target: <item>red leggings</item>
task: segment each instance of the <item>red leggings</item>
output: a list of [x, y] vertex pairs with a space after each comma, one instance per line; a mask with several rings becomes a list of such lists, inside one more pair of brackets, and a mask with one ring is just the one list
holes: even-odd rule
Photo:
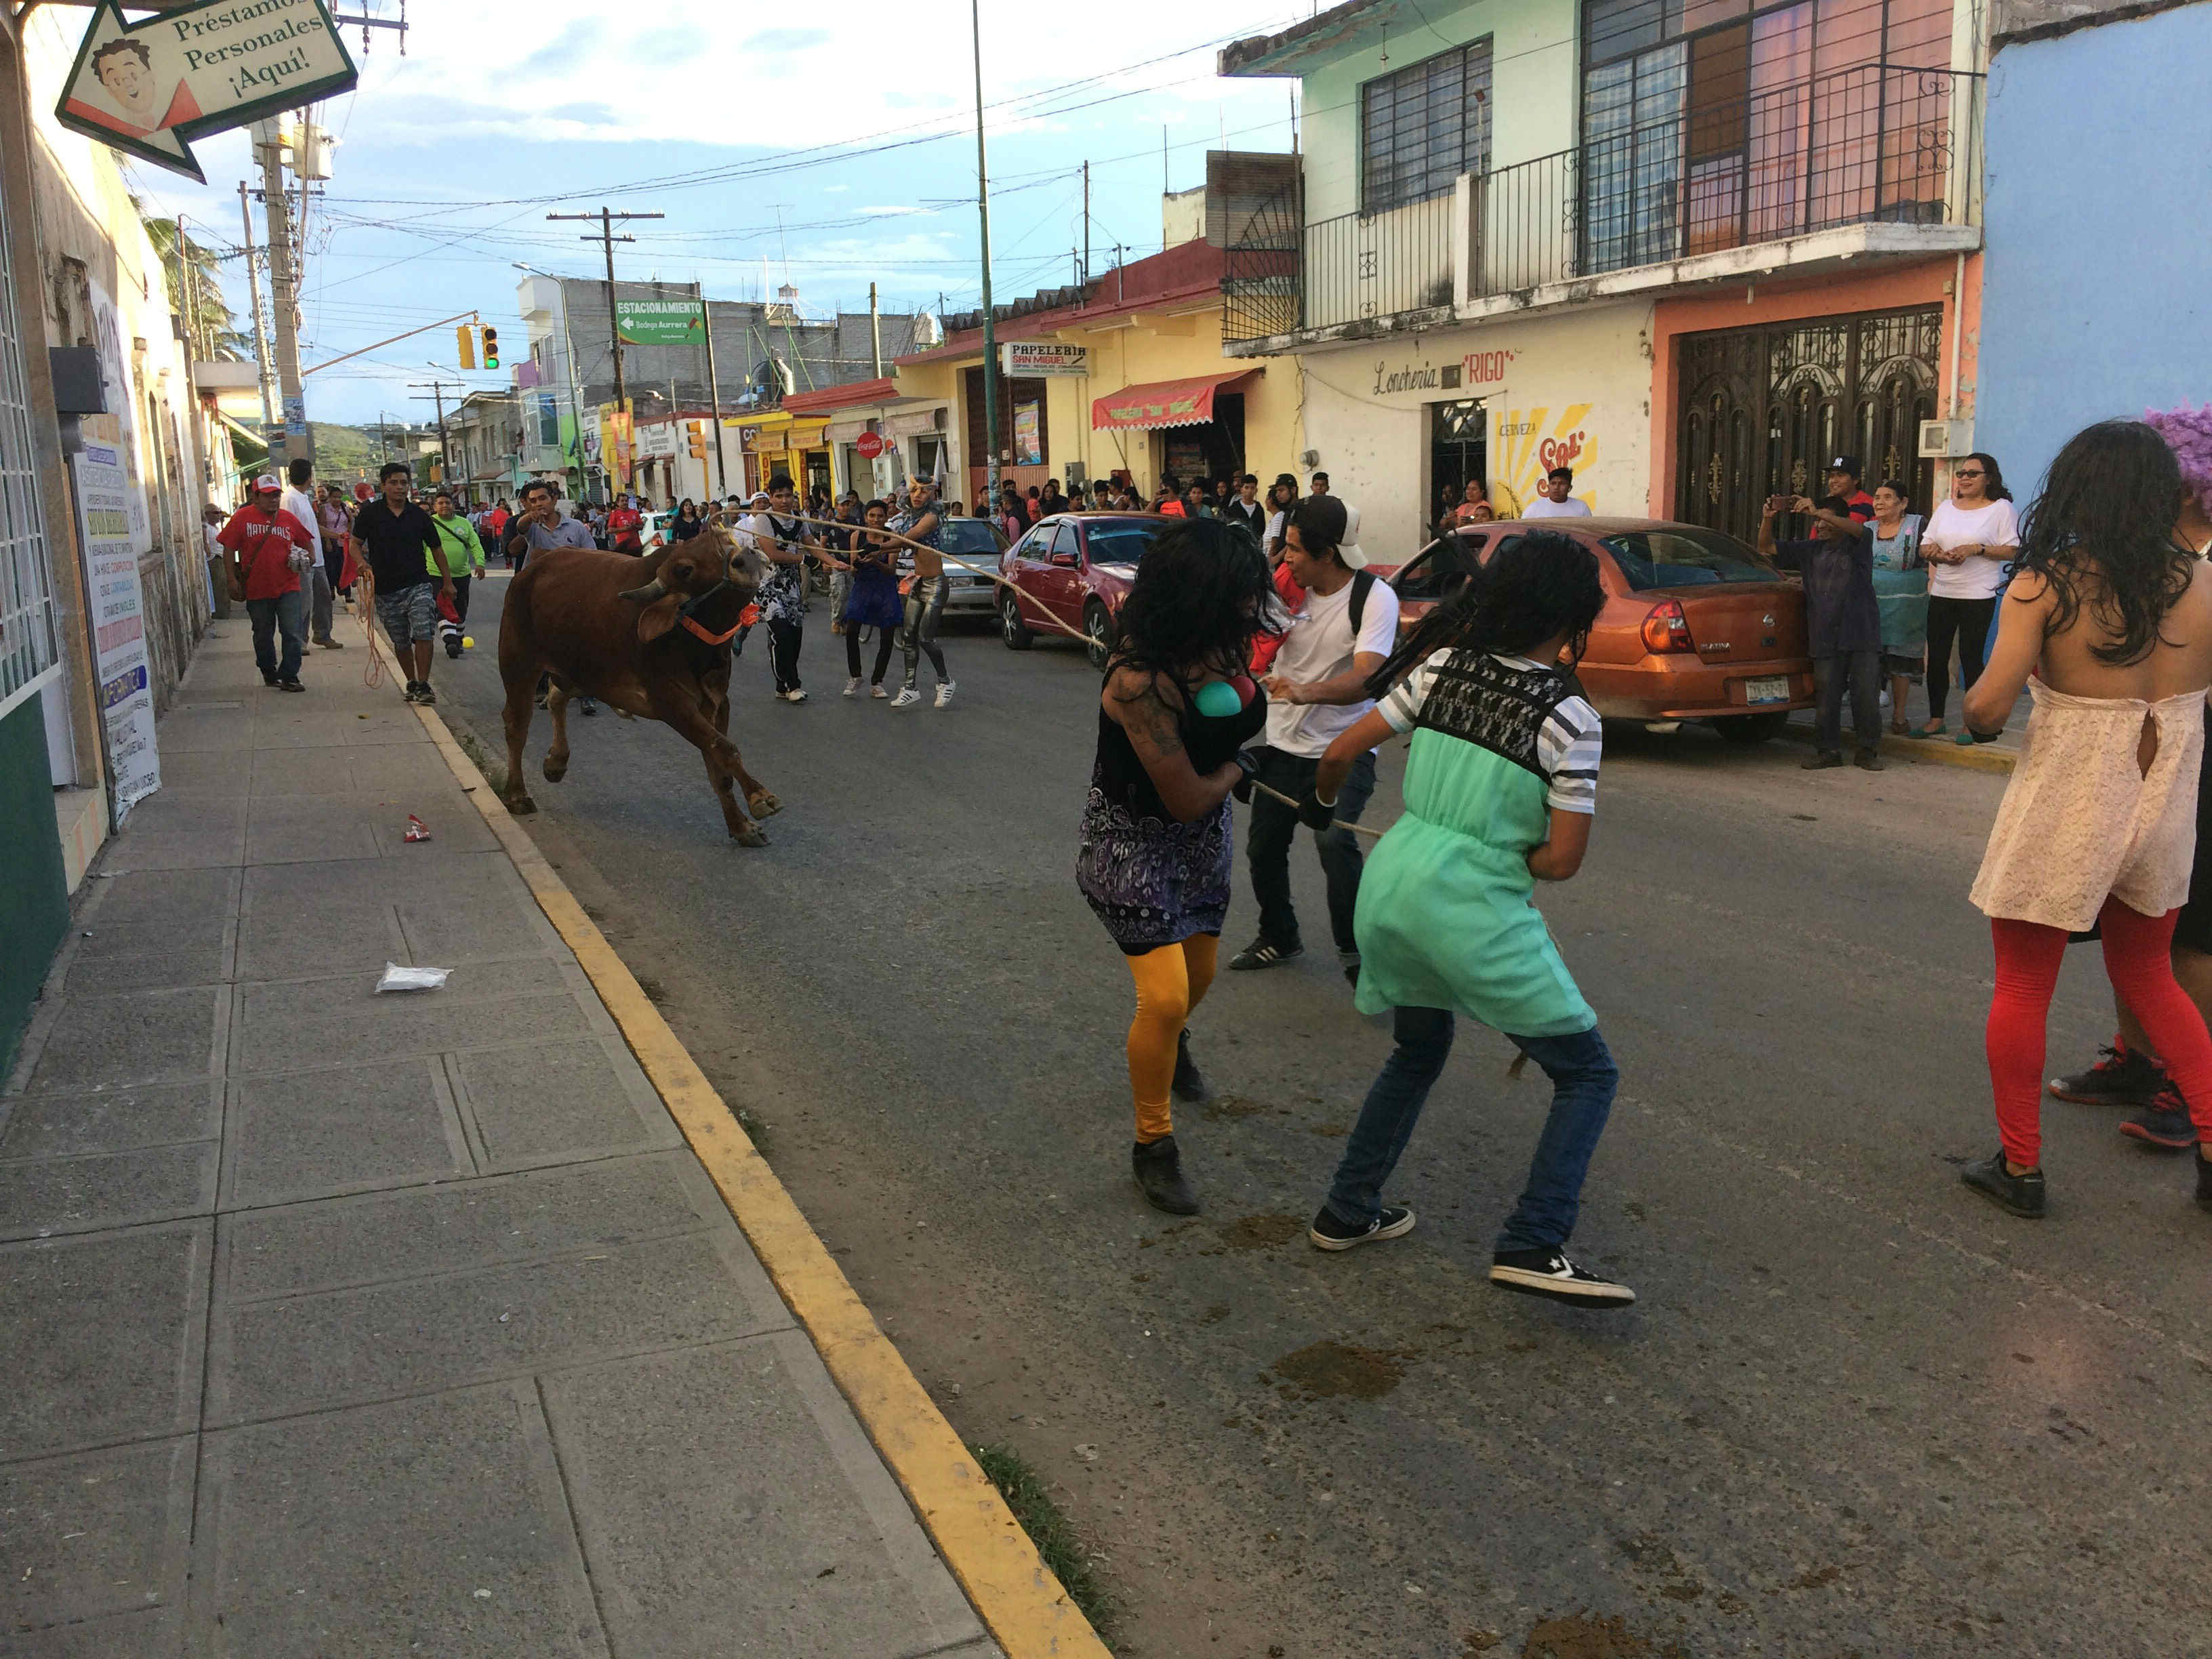
[[[2069, 938], [2065, 930], [2021, 921], [1992, 918], [1996, 963], [1995, 989], [1986, 1028], [1986, 1048], [2004, 1154], [2016, 1164], [2034, 1167], [2039, 1157], [2039, 1111], [2043, 1091], [2047, 1013]], [[2169, 953], [2179, 910], [2150, 918], [2108, 896], [2099, 918], [2107, 973], [2115, 989], [2138, 1020], [2189, 1109], [2201, 1141], [2212, 1144], [2212, 1040], [2200, 1012], [2173, 979]]]

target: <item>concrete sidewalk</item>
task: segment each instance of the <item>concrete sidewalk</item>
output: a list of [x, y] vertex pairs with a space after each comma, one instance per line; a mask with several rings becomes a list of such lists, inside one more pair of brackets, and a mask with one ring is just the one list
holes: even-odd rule
[[[577, 964], [395, 687], [364, 688], [365, 648], [310, 654], [303, 696], [262, 688], [242, 620], [216, 624], [160, 732], [165, 788], [135, 811], [100, 864], [0, 1107], [0, 1651], [23, 1656], [290, 1655], [996, 1655], [979, 1621]], [[386, 960], [453, 969], [443, 990], [380, 997], [372, 991]], [[410, 811], [434, 839], [402, 841]]]

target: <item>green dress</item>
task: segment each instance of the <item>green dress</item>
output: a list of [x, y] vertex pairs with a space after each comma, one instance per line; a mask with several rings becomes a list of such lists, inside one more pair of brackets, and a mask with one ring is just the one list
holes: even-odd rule
[[1374, 848], [1362, 873], [1354, 928], [1362, 958], [1356, 1005], [1367, 1014], [1401, 1006], [1453, 1010], [1512, 1036], [1565, 1036], [1597, 1024], [1534, 905], [1527, 854], [1547, 839], [1552, 805], [1587, 811], [1577, 801], [1594, 802], [1599, 718], [1556, 672], [1525, 659], [1464, 651], [1438, 653], [1378, 705], [1395, 731], [1414, 730], [1404, 789], [1405, 812]]

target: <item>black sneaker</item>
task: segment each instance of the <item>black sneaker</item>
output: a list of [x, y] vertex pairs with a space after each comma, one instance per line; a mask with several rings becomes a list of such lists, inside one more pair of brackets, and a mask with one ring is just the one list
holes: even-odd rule
[[1886, 763], [1881, 760], [1876, 750], [1870, 748], [1861, 748], [1856, 754], [1854, 764], [1861, 769], [1875, 772], [1886, 770]]
[[1959, 1173], [1963, 1182], [2014, 1215], [2039, 1219], [2045, 1216], [2046, 1191], [2044, 1174], [2039, 1168], [2017, 1176], [2008, 1172], [2002, 1149], [1989, 1158], [1968, 1164]]
[[276, 672], [273, 670], [261, 670], [261, 678], [264, 686], [273, 689], [278, 685], [279, 680]]
[[2196, 1159], [2197, 1186], [2196, 1190], [2196, 1202], [2201, 1207], [2212, 1212], [2212, 1159], [2208, 1159], [2201, 1147]]
[[1348, 984], [1357, 990], [1361, 967], [1360, 953], [1356, 950], [1347, 951], [1339, 950], [1340, 967]]
[[422, 688], [421, 682], [408, 680], [403, 696], [403, 701], [410, 704], [416, 702], [420, 700], [420, 694]]
[[1201, 1103], [1210, 1098], [1212, 1092], [1189, 1054], [1189, 1034], [1186, 1027], [1179, 1035], [1176, 1060], [1171, 1085], [1171, 1094], [1176, 1100], [1189, 1103]]
[[1633, 1304], [1637, 1297], [1631, 1287], [1601, 1278], [1581, 1268], [1555, 1248], [1495, 1252], [1490, 1275], [1492, 1283], [1504, 1290], [1599, 1309], [1621, 1308]]
[[599, 711], [596, 702], [589, 697], [580, 697], [577, 700], [580, 714], [586, 717], [594, 717]]
[[445, 647], [449, 659], [458, 659], [461, 656], [463, 648], [462, 637], [459, 632], [454, 631], [446, 635], [444, 640]]
[[1408, 1206], [1384, 1205], [1376, 1218], [1363, 1226], [1343, 1222], [1324, 1206], [1309, 1228], [1310, 1241], [1318, 1249], [1327, 1251], [1342, 1251], [1368, 1242], [1400, 1237], [1414, 1228], [1416, 1217]]
[[289, 693], [304, 692], [305, 688], [301, 682], [295, 677], [290, 678], [281, 678], [277, 682], [279, 689]]
[[1133, 1173], [1146, 1199], [1152, 1206], [1167, 1213], [1182, 1216], [1199, 1214], [1200, 1202], [1181, 1170], [1178, 1149], [1173, 1134], [1152, 1141], [1133, 1144]]
[[2051, 1079], [2047, 1085], [2050, 1094], [2061, 1100], [2084, 1104], [2138, 1107], [2149, 1106], [2166, 1081], [2163, 1070], [2149, 1056], [2117, 1043], [2100, 1048], [2100, 1060], [2084, 1072]]
[[1302, 945], [1295, 943], [1286, 945], [1276, 944], [1261, 935], [1231, 958], [1229, 966], [1232, 970], [1253, 970], [1271, 968], [1304, 955]]
[[2160, 1087], [2152, 1100], [2119, 1126], [2121, 1133], [2162, 1151], [2186, 1151], [2197, 1144], [2197, 1133], [2185, 1101], [2171, 1079], [2162, 1079]]
[[1840, 751], [1817, 751], [1801, 763], [1801, 769], [1825, 769], [1842, 767], [1845, 763]]
[[418, 704], [431, 705], [436, 703], [437, 697], [429, 682], [424, 681], [417, 684], [415, 700]]

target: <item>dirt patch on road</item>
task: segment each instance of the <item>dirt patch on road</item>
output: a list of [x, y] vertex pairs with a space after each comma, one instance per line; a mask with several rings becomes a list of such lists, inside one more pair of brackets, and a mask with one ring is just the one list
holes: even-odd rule
[[1269, 1103], [1238, 1093], [1223, 1093], [1204, 1103], [1200, 1109], [1201, 1115], [1208, 1121], [1235, 1120], [1259, 1115], [1273, 1109]]
[[1217, 1229], [1223, 1243], [1232, 1249], [1249, 1249], [1275, 1247], [1288, 1242], [1304, 1231], [1306, 1224], [1297, 1217], [1278, 1212], [1265, 1212], [1245, 1216]]
[[1314, 1398], [1378, 1399], [1394, 1391], [1404, 1376], [1401, 1354], [1374, 1350], [1324, 1339], [1277, 1360], [1273, 1370], [1293, 1388]]
[[1522, 1648], [1521, 1659], [1682, 1659], [1683, 1650], [1677, 1646], [1656, 1647], [1650, 1640], [1629, 1630], [1621, 1618], [1593, 1619], [1585, 1613], [1546, 1620], [1534, 1628]]

